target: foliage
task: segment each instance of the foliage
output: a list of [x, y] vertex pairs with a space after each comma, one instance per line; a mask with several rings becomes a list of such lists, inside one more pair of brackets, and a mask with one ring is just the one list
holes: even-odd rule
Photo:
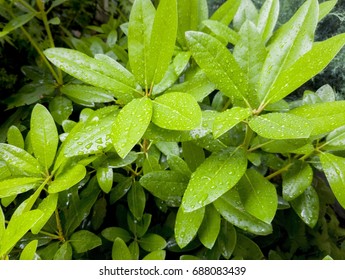
[[37, 0], [38, 12], [26, 2], [20, 16], [16, 15], [0, 32], [6, 39], [15, 28], [26, 32], [23, 26], [36, 18], [41, 19], [48, 33], [50, 45], [44, 48], [31, 40], [45, 66], [43, 70], [27, 68], [34, 80], [6, 102], [9, 108], [32, 104], [31, 119], [16, 126], [7, 121], [6, 142], [0, 143], [0, 255], [2, 259], [83, 259], [90, 258], [113, 259], [246, 259], [345, 258], [344, 230], [339, 226], [340, 218], [332, 207], [336, 201], [345, 208], [345, 162], [344, 153], [345, 101], [336, 99], [334, 91], [327, 85], [315, 91], [306, 91], [301, 99], [290, 102], [285, 98], [325, 68], [345, 44], [345, 33], [314, 43], [315, 30], [319, 21], [330, 11], [336, 1], [327, 1], [321, 4], [314, 0], [307, 0], [288, 22], [276, 29], [279, 7], [279, 0], [267, 0], [258, 11], [250, 0], [228, 0], [209, 17], [206, 0], [161, 0], [156, 8], [150, 0], [135, 0], [127, 24], [111, 19], [94, 36], [78, 39], [71, 36], [65, 40], [69, 47], [55, 47], [47, 16], [52, 8], [63, 2], [56, 0], [46, 11], [43, 2]]

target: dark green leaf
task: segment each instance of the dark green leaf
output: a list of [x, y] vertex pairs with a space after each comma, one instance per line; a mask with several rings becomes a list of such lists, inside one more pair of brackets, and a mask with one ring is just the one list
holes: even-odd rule
[[237, 234], [237, 241], [235, 249], [233, 253], [234, 257], [246, 260], [260, 260], [264, 259], [264, 256], [259, 246], [253, 241], [249, 238], [244, 235], [240, 234]]
[[71, 100], [67, 99], [66, 97], [60, 96], [55, 96], [49, 103], [49, 108], [50, 112], [56, 123], [60, 125], [69, 118], [73, 111], [73, 106]]
[[221, 226], [217, 242], [218, 247], [222, 255], [225, 259], [229, 259], [231, 256], [235, 248], [237, 240], [237, 233], [234, 226], [226, 221], [224, 220], [223, 219]]
[[172, 171], [175, 171], [182, 174], [188, 178], [190, 178], [190, 177], [192, 173], [187, 164], [183, 159], [178, 156], [174, 155], [170, 155], [169, 157], [168, 155], [167, 161], [169, 166]]
[[93, 106], [95, 102], [96, 103], [104, 103], [111, 102], [115, 101], [115, 100], [111, 93], [99, 88], [94, 87], [85, 85], [72, 84], [68, 84], [63, 87], [61, 87], [61, 92], [68, 96], [68, 97], [76, 103], [83, 105], [89, 103]]
[[201, 225], [198, 231], [198, 236], [200, 240], [205, 247], [209, 249], [213, 249], [212, 248], [217, 239], [218, 235], [220, 231], [221, 223], [221, 219], [219, 214], [216, 210], [213, 205], [208, 205], [205, 210], [205, 214]]
[[104, 229], [102, 232], [102, 236], [108, 240], [112, 242], [114, 242], [116, 238], [120, 238], [125, 242], [126, 242], [130, 241], [132, 237], [128, 231], [122, 228], [118, 227], [111, 227]]
[[149, 234], [147, 234], [142, 237], [139, 242], [140, 247], [146, 251], [151, 252], [164, 249], [166, 246], [166, 242], [164, 238], [159, 235], [151, 233]]
[[98, 236], [91, 232], [86, 230], [81, 230], [72, 234], [70, 238], [70, 241], [73, 248], [77, 253], [83, 253], [87, 251], [91, 250], [103, 244], [101, 240]]
[[72, 260], [72, 255], [73, 255], [71, 243], [67, 242], [64, 242], [56, 252], [53, 258], [55, 260]]
[[29, 13], [14, 17], [11, 21], [8, 22], [0, 33], [0, 38], [5, 36], [12, 31], [22, 26], [28, 22], [36, 16], [36, 13], [31, 13], [33, 12]]
[[129, 209], [133, 215], [137, 220], [141, 220], [141, 219], [143, 215], [146, 203], [146, 196], [145, 192], [142, 187], [138, 182], [134, 182], [127, 195], [127, 200]]

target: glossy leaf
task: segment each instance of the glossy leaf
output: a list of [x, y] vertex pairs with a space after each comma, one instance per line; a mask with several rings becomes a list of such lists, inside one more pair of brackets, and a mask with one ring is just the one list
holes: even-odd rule
[[169, 166], [172, 171], [175, 171], [181, 174], [182, 174], [188, 178], [190, 178], [190, 177], [192, 173], [187, 164], [181, 157], [174, 155], [170, 155], [169, 157], [168, 155], [167, 161]]
[[186, 246], [194, 239], [197, 234], [198, 230], [202, 223], [204, 216], [205, 208], [203, 207], [191, 212], [185, 212], [183, 208], [184, 207], [180, 207], [177, 213], [174, 230], [175, 230], [175, 238], [177, 243], [180, 248], [184, 248]]
[[237, 241], [236, 246], [233, 253], [234, 257], [246, 260], [260, 260], [264, 259], [264, 256], [259, 246], [251, 239], [242, 234], [238, 234], [237, 237]]
[[208, 205], [207, 207], [206, 205], [204, 217], [201, 225], [198, 231], [198, 236], [200, 240], [205, 247], [209, 249], [212, 249], [217, 239], [221, 226], [221, 218], [219, 214], [216, 210], [213, 205]]
[[239, 35], [227, 25], [215, 20], [206, 20], [202, 22], [215, 36], [218, 40], [222, 42], [226, 45], [229, 43], [236, 45], [239, 39]]
[[8, 144], [0, 143], [0, 158], [6, 163], [7, 167], [13, 176], [32, 176], [37, 177], [41, 176], [41, 169], [38, 161], [27, 152], [24, 150]]
[[124, 167], [131, 164], [132, 163], [138, 158], [138, 154], [134, 152], [129, 152], [125, 158], [122, 158], [118, 156], [112, 156], [107, 158], [109, 165], [109, 167], [114, 168], [119, 168]]
[[15, 178], [11, 177], [7, 179], [0, 181], [0, 198], [8, 197], [22, 193], [26, 192], [36, 187], [41, 183], [43, 182], [43, 178], [31, 177], [19, 177]]
[[299, 216], [309, 227], [313, 228], [316, 224], [318, 220], [319, 216], [319, 198], [317, 193], [312, 186], [309, 186], [305, 191], [305, 192], [290, 202], [294, 210]]
[[170, 92], [156, 98], [153, 102], [153, 109], [152, 122], [161, 127], [166, 129], [175, 130], [190, 130], [198, 127], [201, 123], [201, 111], [199, 106], [195, 99], [190, 95], [185, 93], [179, 92]]
[[317, 135], [330, 132], [337, 128], [345, 125], [345, 101], [334, 101], [336, 102], [316, 103], [318, 104], [305, 105], [301, 106], [290, 111], [291, 114], [302, 117], [306, 119], [311, 123], [313, 127], [311, 135]]
[[182, 145], [182, 152], [184, 159], [192, 172], [194, 172], [198, 167], [201, 164], [205, 161], [205, 153], [203, 149], [192, 142], [183, 142]]
[[182, 197], [187, 186], [189, 179], [188, 177], [184, 176], [180, 173], [175, 171], [153, 171], [143, 176], [140, 180], [140, 184], [151, 193], [156, 197], [160, 198], [161, 200], [166, 201], [168, 205], [175, 206], [175, 207], [180, 205]]
[[247, 118], [251, 115], [251, 110], [246, 108], [237, 107], [233, 107], [233, 108], [227, 110], [219, 114], [215, 119], [213, 125], [213, 133], [215, 138], [219, 137], [236, 125]]
[[91, 232], [86, 230], [81, 230], [73, 233], [70, 238], [70, 241], [73, 248], [77, 253], [83, 253], [91, 250], [103, 244], [101, 240], [98, 236]]
[[344, 158], [327, 153], [323, 153], [319, 155], [321, 162], [323, 170], [326, 176], [330, 186], [336, 198], [343, 208], [345, 208], [345, 187], [344, 189], [345, 183], [345, 160]]
[[329, 133], [326, 138], [326, 142], [324, 147], [322, 149], [334, 151], [339, 150], [344, 150], [345, 148], [345, 126], [342, 126], [338, 128]]
[[41, 104], [37, 104], [34, 108], [32, 112], [31, 119], [31, 135], [32, 146], [35, 156], [38, 160], [42, 167], [44, 167], [46, 171], [50, 168], [54, 160], [58, 144], [58, 134], [56, 126], [53, 118], [47, 109]]
[[73, 253], [71, 243], [67, 242], [64, 242], [56, 252], [54, 255], [53, 259], [56, 260], [72, 260]]
[[313, 128], [313, 123], [306, 118], [302, 116], [300, 117], [295, 114], [279, 113], [271, 113], [255, 117], [249, 121], [249, 126], [257, 133], [261, 136], [266, 138], [273, 139], [289, 139], [308, 138], [312, 132]]
[[129, 209], [133, 215], [137, 220], [141, 220], [141, 219], [143, 215], [146, 203], [146, 197], [145, 192], [142, 187], [138, 182], [134, 182], [127, 195], [127, 200]]
[[272, 226], [258, 219], [250, 214], [245, 210], [238, 192], [234, 189], [232, 189], [224, 195], [219, 198], [213, 203], [218, 212], [222, 215], [225, 220], [234, 225], [244, 230], [257, 235], [269, 235], [272, 231]]
[[69, 118], [73, 111], [73, 105], [71, 100], [63, 96], [55, 96], [49, 103], [49, 110], [56, 123], [60, 125]]
[[125, 242], [129, 242], [132, 237], [128, 231], [122, 228], [118, 227], [111, 227], [104, 229], [101, 233], [103, 237], [112, 242], [114, 242], [116, 238], [120, 238]]
[[103, 191], [103, 192], [108, 193], [109, 193], [112, 187], [113, 183], [113, 172], [112, 168], [106, 167], [99, 167], [96, 172], [97, 180], [99, 185]]
[[243, 205], [245, 210], [250, 214], [268, 224], [272, 222], [276, 212], [278, 204], [278, 198], [275, 186], [271, 183], [257, 171], [254, 169], [248, 169], [245, 174], [237, 184], [237, 190], [240, 196]]
[[132, 148], [137, 144], [144, 134], [151, 120], [152, 114], [152, 105], [151, 100], [145, 97], [138, 99], [134, 99], [122, 109], [116, 118], [114, 123], [112, 127], [112, 139], [115, 149], [119, 155], [123, 158], [125, 158]]
[[22, 135], [18, 127], [14, 126], [12, 126], [8, 129], [7, 134], [7, 140], [8, 144], [15, 146], [21, 149], [24, 149], [24, 140]]
[[279, 0], [266, 0], [262, 6], [260, 10], [258, 20], [257, 27], [261, 35], [264, 42], [267, 42], [270, 38], [273, 32], [278, 19], [280, 7]]
[[147, 72], [149, 60], [149, 51], [152, 29], [156, 11], [151, 1], [149, 0], [138, 0], [133, 3], [129, 20], [128, 31], [128, 51], [129, 61], [131, 68], [132, 72], [144, 89], [147, 83], [146, 77], [149, 76]]
[[154, 251], [146, 255], [143, 259], [144, 260], [165, 260], [166, 255], [166, 251], [162, 250], [156, 250], [158, 251]]
[[334, 7], [337, 3], [339, 1], [335, 0], [329, 0], [331, 1], [326, 1], [322, 3], [319, 4], [319, 21], [321, 21]]
[[48, 188], [48, 192], [51, 193], [55, 193], [60, 192], [66, 190], [70, 188], [81, 181], [86, 175], [86, 167], [80, 164], [78, 164], [64, 172], [58, 175], [51, 183]]
[[226, 25], [229, 25], [232, 20], [234, 17], [240, 5], [241, 1], [235, 0], [228, 0], [220, 6], [209, 19], [214, 20], [221, 22]]
[[36, 251], [38, 243], [38, 240], [34, 240], [30, 242], [29, 242], [25, 247], [20, 255], [20, 260], [33, 260], [35, 259]]
[[0, 33], [0, 38], [5, 36], [9, 33], [18, 28], [22, 26], [28, 22], [36, 16], [36, 13], [31, 13], [33, 12], [29, 13], [28, 13], [18, 16], [15, 17], [6, 24]]
[[131, 232], [138, 238], [140, 238], [144, 236], [147, 232], [151, 223], [152, 215], [148, 214], [144, 214], [141, 219], [142, 220], [136, 220], [133, 216], [128, 214], [127, 216], [127, 220], [128, 226]]
[[244, 151], [240, 149], [235, 150], [231, 149], [227, 149], [218, 153], [214, 153], [203, 162], [192, 175], [191, 179], [183, 196], [182, 205], [186, 212], [192, 211], [202, 207], [212, 202], [221, 196], [233, 187], [238, 182], [245, 172], [247, 165], [247, 160]]
[[166, 242], [164, 238], [157, 234], [150, 233], [148, 234], [147, 234], [140, 239], [139, 244], [141, 248], [148, 252], [153, 252], [155, 251], [164, 249], [166, 246]]
[[231, 224], [224, 220], [223, 220], [221, 224], [221, 226], [219, 234], [217, 241], [217, 246], [220, 252], [225, 259], [229, 259], [231, 257], [236, 245], [237, 239], [237, 233], [235, 227]]
[[286, 173], [283, 173], [283, 181], [282, 185], [283, 191], [283, 198], [288, 201], [293, 200], [303, 193], [307, 188], [311, 185], [313, 177], [313, 171], [309, 164], [305, 162], [299, 161], [294, 161], [292, 166], [288, 170]]
[[223, 92], [227, 96], [233, 99], [240, 99], [238, 100], [248, 99], [247, 93], [248, 85], [247, 81], [243, 72], [228, 49], [221, 42], [210, 35], [204, 33], [192, 31], [188, 31], [186, 34], [187, 44], [194, 58], [203, 71], [204, 71], [211, 82], [215, 84], [217, 88]]
[[0, 256], [7, 254], [16, 244], [35, 224], [43, 215], [42, 211], [38, 210], [32, 210], [13, 217], [10, 220], [0, 242]]
[[126, 244], [120, 237], [116, 238], [113, 244], [112, 251], [112, 259], [115, 260], [131, 260], [132, 258], [131, 254]]

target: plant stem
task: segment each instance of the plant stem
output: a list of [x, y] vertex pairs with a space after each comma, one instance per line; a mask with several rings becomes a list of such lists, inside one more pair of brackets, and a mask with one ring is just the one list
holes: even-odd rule
[[269, 180], [275, 177], [276, 176], [277, 176], [286, 171], [291, 167], [292, 163], [290, 163], [280, 169], [269, 175], [265, 177], [268, 181]]
[[60, 218], [59, 216], [58, 209], [55, 209], [55, 216], [58, 232], [59, 240], [63, 241], [64, 243], [65, 239], [63, 233], [63, 231]]

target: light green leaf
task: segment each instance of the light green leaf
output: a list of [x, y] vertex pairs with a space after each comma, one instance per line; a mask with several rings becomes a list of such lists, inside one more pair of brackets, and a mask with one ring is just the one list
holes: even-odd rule
[[31, 120], [31, 130], [30, 134], [31, 138], [32, 146], [35, 156], [38, 160], [41, 165], [45, 170], [49, 170], [54, 160], [59, 140], [58, 135], [57, 129], [53, 118], [49, 112], [44, 106], [40, 104], [36, 104], [32, 111]]
[[179, 173], [182, 174], [188, 178], [190, 178], [190, 177], [192, 173], [187, 164], [181, 157], [174, 155], [169, 155], [167, 159], [168, 164], [171, 170]]
[[309, 186], [302, 194], [295, 199], [290, 202], [294, 210], [298, 215], [309, 227], [313, 228], [316, 224], [318, 220], [319, 214], [319, 198], [317, 193], [312, 186]]
[[137, 220], [141, 220], [141, 219], [143, 215], [146, 203], [146, 197], [145, 192], [141, 185], [137, 182], [134, 182], [127, 195], [127, 200], [129, 209], [133, 215]]
[[254, 23], [257, 23], [258, 19], [258, 11], [252, 0], [241, 0], [238, 8], [231, 24], [233, 25], [234, 30], [239, 31], [244, 22], [248, 20]]
[[153, 85], [158, 84], [164, 76], [168, 68], [175, 48], [175, 44], [177, 33], [177, 5], [176, 0], [160, 0], [155, 16], [152, 31], [149, 48], [149, 54], [147, 62], [147, 74], [145, 78], [145, 88], [149, 88]]
[[214, 153], [203, 162], [196, 170], [193, 174], [183, 197], [182, 204], [183, 207], [186, 212], [192, 211], [204, 206], [212, 202], [221, 196], [233, 187], [238, 182], [245, 172], [247, 165], [247, 161], [245, 153], [242, 149], [232, 150], [234, 149], [227, 149], [217, 153]]
[[14, 146], [2, 143], [0, 143], [0, 159], [6, 162], [7, 167], [13, 176], [31, 176], [38, 177], [42, 175], [42, 171], [40, 167], [39, 162], [27, 152], [24, 150]]
[[165, 260], [166, 255], [166, 251], [164, 250], [156, 250], [158, 251], [154, 251], [146, 255], [143, 259], [144, 260]]
[[108, 158], [109, 167], [114, 168], [119, 168], [124, 167], [132, 163], [138, 158], [138, 154], [134, 152], [129, 152], [125, 158], [122, 158], [116, 155], [109, 157]]
[[[280, 75], [281, 71], [286, 69], [296, 62], [296, 60], [310, 50], [313, 44], [314, 34], [318, 20], [318, 4], [317, 0], [308, 0], [301, 6], [291, 19], [277, 30], [271, 39], [269, 47], [269, 51], [263, 67], [261, 71], [259, 95], [260, 95], [261, 99], [266, 101], [271, 99], [270, 89]], [[303, 68], [298, 68], [298, 70], [305, 68], [303, 63]], [[277, 101], [282, 98], [280, 98], [271, 102]], [[286, 83], [286, 78], [283, 82]]]
[[323, 153], [319, 155], [321, 161], [322, 167], [331, 188], [336, 198], [343, 208], [345, 208], [345, 159], [341, 157], [328, 153]]
[[152, 103], [150, 99], [145, 97], [138, 99], [134, 99], [123, 108], [117, 116], [113, 125], [112, 130], [112, 139], [116, 152], [124, 159], [132, 149], [140, 140], [144, 134], [147, 128], [150, 123], [152, 115]]
[[198, 208], [197, 210], [190, 212], [185, 212], [181, 206], [177, 213], [175, 224], [175, 238], [177, 243], [180, 248], [183, 248], [191, 242], [197, 234], [198, 230], [202, 223], [204, 216], [205, 211], [205, 207]]
[[241, 1], [235, 0], [228, 0], [218, 8], [210, 18], [212, 20], [218, 21], [228, 26], [234, 17], [240, 5]]
[[272, 34], [278, 19], [280, 7], [279, 0], [266, 0], [262, 6], [260, 10], [258, 20], [257, 27], [261, 35], [264, 42], [267, 42], [270, 38]]
[[337, 101], [333, 102], [319, 103], [316, 104], [304, 105], [294, 109], [289, 112], [290, 113], [303, 118], [308, 119], [312, 126], [312, 130], [311, 135], [317, 135], [327, 133], [332, 131], [337, 128], [345, 125], [345, 101]]
[[115, 239], [112, 249], [112, 259], [115, 260], [131, 260], [132, 258], [132, 256], [126, 244], [122, 239], [118, 237], [118, 238]]
[[342, 126], [338, 128], [329, 133], [326, 138], [326, 142], [324, 146], [323, 147], [324, 150], [332, 150], [330, 151], [344, 150], [345, 148], [345, 126]]
[[136, 0], [133, 4], [130, 15], [128, 29], [128, 51], [129, 61], [132, 72], [143, 88], [147, 85], [146, 77], [148, 76], [149, 50], [152, 29], [156, 11], [151, 1], [149, 0]]
[[248, 99], [247, 92], [248, 86], [248, 82], [245, 78], [245, 75], [237, 63], [229, 50], [221, 42], [210, 35], [201, 32], [189, 31], [185, 33], [188, 46], [194, 58], [200, 67], [206, 74], [210, 81], [215, 84], [217, 88], [223, 92], [227, 96], [233, 99], [245, 100]]
[[225, 220], [234, 225], [244, 230], [257, 235], [267, 235], [272, 233], [272, 226], [258, 219], [250, 214], [245, 210], [240, 198], [239, 194], [236, 189], [232, 189], [219, 198], [213, 203], [218, 212], [222, 215]]
[[287, 201], [293, 200], [303, 193], [307, 188], [311, 185], [313, 177], [313, 171], [309, 164], [305, 162], [299, 161], [294, 161], [292, 166], [290, 167], [286, 173], [283, 173], [283, 181], [282, 185], [283, 191], [283, 198]]
[[36, 16], [36, 13], [31, 13], [33, 12], [29, 13], [14, 17], [13, 19], [8, 22], [0, 33], [0, 38], [5, 36], [12, 31], [24, 25]]
[[225, 45], [229, 43], [236, 45], [239, 39], [239, 37], [238, 33], [231, 29], [228, 25], [224, 24], [221, 22], [213, 20], [207, 20], [203, 21], [203, 23], [215, 36], [215, 37]]
[[[2, 240], [3, 236], [3, 235], [5, 232], [5, 218], [1, 205], [0, 206], [0, 240], [1, 240]], [[1, 241], [0, 242], [0, 246], [1, 245]]]
[[74, 77], [84, 82], [103, 89], [111, 91], [115, 97], [122, 102], [127, 103], [140, 93], [137, 86], [124, 75], [120, 74], [117, 68], [103, 62], [90, 57], [76, 50], [60, 48], [51, 48], [44, 51], [44, 53], [51, 62], [64, 71]]
[[275, 215], [277, 209], [278, 203], [278, 198], [275, 186], [271, 183], [257, 171], [254, 169], [248, 169], [245, 174], [237, 184], [237, 190], [240, 196], [243, 205], [245, 210], [250, 214], [268, 224], [272, 221]]
[[247, 118], [251, 115], [251, 110], [247, 108], [235, 107], [232, 108], [227, 110], [217, 115], [217, 116], [214, 121], [213, 126], [213, 133], [215, 138], [219, 137], [236, 125]]
[[213, 205], [210, 205], [206, 206], [204, 217], [201, 225], [198, 231], [198, 236], [201, 242], [206, 248], [211, 249], [212, 249], [217, 239], [218, 235], [220, 231], [221, 223], [221, 219], [219, 214], [216, 210]]
[[42, 216], [43, 212], [39, 210], [33, 210], [20, 214], [22, 215], [15, 216], [11, 218], [5, 231], [0, 242], [0, 256], [2, 256], [9, 253], [10, 251], [23, 236], [37, 223]]
[[113, 172], [112, 168], [108, 167], [99, 167], [96, 172], [97, 180], [99, 185], [103, 191], [103, 192], [108, 193], [109, 193], [112, 187], [113, 183]]
[[10, 177], [11, 178], [0, 181], [0, 198], [8, 197], [22, 193], [26, 192], [36, 187], [41, 183], [43, 182], [43, 178], [29, 177], [20, 177], [16, 178]]
[[176, 171], [153, 171], [143, 176], [139, 181], [141, 185], [156, 197], [157, 197], [164, 201], [169, 205], [175, 207], [180, 205], [182, 197], [187, 186], [189, 178]]
[[20, 260], [33, 260], [35, 259], [36, 251], [38, 243], [38, 240], [33, 240], [27, 244], [23, 250], [20, 255]]
[[53, 257], [54, 260], [72, 260], [73, 253], [71, 243], [68, 242], [64, 242], [56, 252]]
[[38, 234], [44, 226], [48, 221], [56, 209], [57, 208], [58, 198], [58, 194], [49, 194], [47, 197], [42, 200], [37, 209], [41, 210], [44, 214], [38, 222], [33, 226], [31, 230], [33, 234]]
[[313, 130], [313, 122], [311, 122], [306, 118], [302, 116], [300, 117], [296, 115], [292, 114], [284, 113], [269, 113], [254, 118], [249, 121], [249, 125], [251, 128], [253, 130], [261, 136], [266, 138], [273, 139], [289, 139], [308, 138]]
[[164, 249], [166, 246], [166, 242], [164, 238], [159, 235], [151, 233], [145, 235], [140, 239], [139, 243], [140, 247], [146, 251], [151, 252]]
[[[345, 34], [340, 34], [321, 42], [316, 42], [311, 49], [302, 56], [287, 68], [283, 70], [268, 91], [266, 100], [270, 103], [273, 103], [283, 98], [295, 90], [320, 72], [325, 68], [345, 44]], [[299, 70], [303, 68], [303, 72]]]
[[201, 110], [198, 104], [194, 98], [190, 95], [185, 93], [179, 92], [170, 92], [162, 95], [156, 98], [153, 102], [153, 109], [152, 122], [161, 127], [166, 129], [175, 130], [190, 130], [198, 127], [201, 123], [201, 116], [202, 118]]
[[321, 21], [325, 16], [329, 14], [329, 13], [334, 7], [337, 3], [339, 1], [335, 0], [329, 0], [331, 1], [326, 1], [322, 3], [319, 4], [319, 21]]
[[180, 152], [180, 149], [178, 143], [174, 142], [159, 142], [155, 143], [155, 145], [164, 155], [169, 156], [176, 155], [174, 156], [179, 156]]
[[116, 238], [120, 238], [125, 242], [126, 242], [130, 241], [132, 237], [128, 231], [122, 228], [118, 227], [111, 227], [104, 229], [101, 233], [103, 237], [112, 242], [114, 242]]
[[7, 140], [8, 144], [15, 146], [21, 149], [24, 149], [24, 140], [21, 132], [17, 126], [11, 125], [7, 132]]
[[49, 108], [50, 112], [56, 123], [60, 125], [62, 125], [64, 121], [68, 120], [69, 116], [72, 114], [73, 110], [73, 105], [71, 100], [63, 96], [58, 95], [53, 98], [49, 103]]
[[81, 230], [76, 232], [75, 232], [71, 235], [70, 240], [69, 240], [74, 250], [78, 253], [83, 253], [91, 250], [101, 245], [102, 245], [102, 240], [98, 236], [91, 232], [86, 230]]
[[81, 181], [86, 175], [86, 167], [80, 164], [77, 164], [66, 171], [62, 173], [59, 174], [51, 183], [48, 188], [48, 192], [51, 193], [55, 193], [60, 192], [66, 190], [70, 188]]

